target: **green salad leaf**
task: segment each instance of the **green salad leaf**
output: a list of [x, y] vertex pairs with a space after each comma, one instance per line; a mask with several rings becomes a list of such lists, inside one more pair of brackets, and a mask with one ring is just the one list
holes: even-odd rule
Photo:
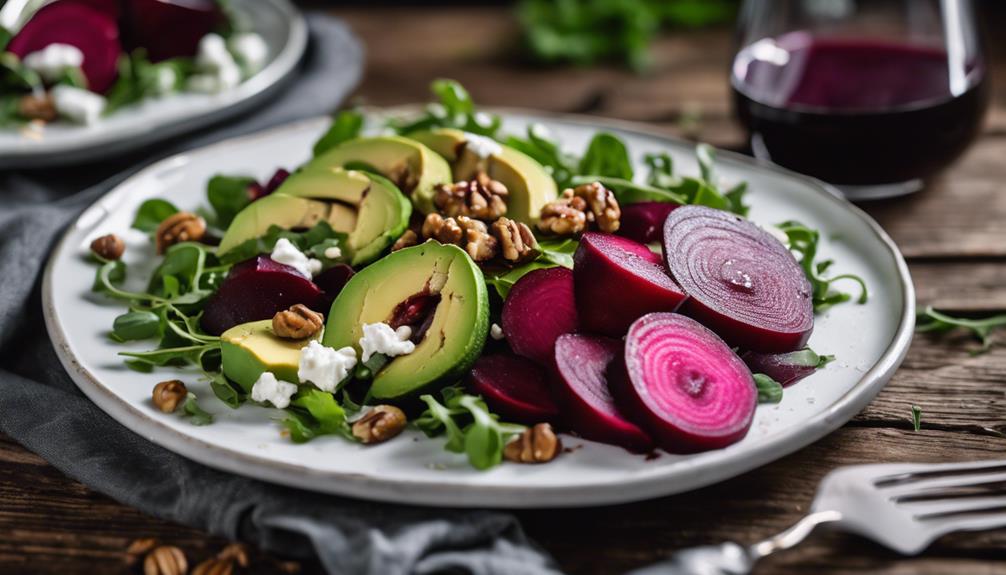
[[445, 450], [466, 455], [470, 464], [477, 469], [484, 470], [498, 465], [502, 460], [503, 449], [510, 439], [524, 430], [522, 425], [498, 422], [498, 417], [490, 412], [486, 404], [480, 397], [467, 394], [459, 387], [447, 387], [440, 392], [443, 398], [442, 403], [429, 394], [419, 397], [427, 405], [427, 409], [414, 421], [415, 425], [429, 437], [446, 436]]
[[358, 109], [340, 110], [334, 117], [331, 126], [313, 146], [313, 155], [316, 157], [344, 142], [359, 136], [363, 128], [364, 122], [364, 116]]
[[579, 162], [578, 173], [594, 176], [616, 178], [631, 181], [634, 174], [627, 148], [623, 141], [613, 134], [605, 132], [599, 132], [592, 138], [584, 155]]
[[768, 375], [759, 373], [753, 375], [757, 390], [759, 403], [777, 403], [781, 402], [783, 394], [783, 386]]
[[437, 101], [427, 107], [425, 113], [415, 118], [392, 118], [387, 125], [398, 133], [404, 135], [415, 132], [437, 128], [453, 128], [484, 136], [495, 137], [501, 125], [501, 119], [496, 115], [477, 111], [474, 102], [466, 89], [458, 82], [448, 79], [437, 79], [431, 85], [431, 89]]
[[820, 239], [819, 232], [795, 221], [788, 221], [776, 226], [787, 236], [790, 249], [799, 256], [799, 262], [812, 288], [812, 300], [815, 313], [819, 313], [836, 304], [851, 300], [853, 295], [832, 288], [833, 283], [844, 280], [851, 281], [859, 285], [860, 293], [856, 300], [860, 305], [868, 301], [868, 291], [864, 280], [856, 274], [843, 274], [827, 278], [823, 276], [834, 263], [832, 259], [817, 260], [817, 252]]
[[198, 403], [197, 396], [190, 392], [187, 396], [186, 400], [182, 406], [181, 413], [191, 424], [198, 426], [208, 425], [214, 422], [214, 416], [210, 413], [204, 410]]
[[989, 350], [994, 342], [993, 334], [996, 330], [1006, 327], [1006, 314], [995, 315], [982, 318], [975, 318], [957, 317], [935, 310], [932, 306], [928, 306], [917, 314], [916, 331], [921, 332], [944, 333], [959, 329], [968, 333], [977, 340], [981, 342], [981, 351]]
[[139, 311], [131, 311], [116, 317], [113, 323], [113, 337], [120, 341], [139, 340], [157, 337], [161, 334], [161, 317], [157, 314], [150, 311], [143, 310]]
[[[323, 254], [324, 249], [320, 247], [344, 246], [347, 235], [341, 232], [336, 232], [327, 221], [321, 221], [308, 230], [301, 232], [287, 230], [275, 225], [271, 226], [263, 236], [245, 241], [221, 256], [220, 259], [223, 264], [231, 264], [246, 260], [261, 254], [270, 254], [279, 238], [285, 238], [295, 245], [301, 251], [307, 253], [315, 253], [316, 248], [321, 249]], [[331, 264], [334, 260], [322, 257], [322, 262]]]
[[246, 176], [217, 174], [210, 179], [207, 185], [207, 198], [216, 215], [215, 222], [216, 226], [221, 229], [226, 229], [241, 210], [251, 203], [251, 198], [249, 194], [249, 187], [257, 181], [253, 178]]
[[141, 231], [149, 233], [154, 233], [162, 221], [180, 211], [180, 210], [171, 203], [166, 200], [158, 198], [145, 200], [139, 207], [132, 223], [132, 227]]
[[915, 432], [921, 431], [921, 423], [922, 409], [917, 405], [911, 405], [912, 419], [913, 428]]
[[285, 410], [288, 416], [283, 422], [290, 434], [291, 439], [296, 443], [303, 443], [323, 435], [337, 435], [355, 442], [345, 411], [332, 394], [318, 389], [307, 387], [302, 387], [291, 401], [290, 407]]
[[495, 288], [501, 298], [505, 299], [513, 285], [522, 277], [533, 270], [560, 266], [573, 269], [573, 256], [579, 244], [577, 240], [570, 238], [552, 238], [546, 237], [538, 240], [540, 252], [539, 256], [530, 262], [511, 267], [489, 268], [482, 270], [487, 285]]

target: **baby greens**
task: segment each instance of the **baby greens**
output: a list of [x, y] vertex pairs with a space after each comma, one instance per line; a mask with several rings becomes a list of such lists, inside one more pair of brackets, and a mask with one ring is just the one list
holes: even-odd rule
[[832, 289], [832, 284], [843, 279], [859, 283], [860, 293], [856, 301], [863, 305], [868, 299], [868, 291], [864, 280], [856, 274], [842, 274], [826, 279], [824, 275], [834, 263], [833, 259], [816, 260], [818, 247], [820, 239], [819, 232], [795, 221], [788, 221], [776, 226], [787, 236], [790, 249], [799, 255], [799, 262], [812, 286], [812, 298], [815, 313], [819, 313], [836, 304], [848, 301], [853, 298], [851, 294]]
[[497, 421], [497, 416], [491, 413], [485, 403], [480, 397], [466, 394], [459, 386], [442, 389], [443, 404], [429, 394], [420, 397], [428, 407], [413, 423], [429, 437], [446, 436], [445, 449], [452, 452], [466, 454], [471, 465], [477, 469], [484, 470], [499, 464], [502, 460], [503, 449], [510, 439], [524, 430], [523, 426]]
[[783, 394], [783, 386], [769, 376], [764, 374], [759, 373], [753, 375], [757, 390], [759, 403], [777, 403], [781, 402]]
[[970, 318], [956, 317], [937, 311], [929, 306], [917, 314], [916, 331], [921, 332], [944, 333], [960, 328], [982, 343], [981, 351], [988, 350], [994, 342], [992, 335], [995, 330], [1006, 327], [1006, 314], [999, 315], [982, 318]]
[[291, 401], [291, 406], [285, 410], [288, 416], [283, 422], [293, 441], [297, 443], [303, 443], [322, 435], [337, 435], [354, 441], [344, 408], [339, 404], [331, 393], [308, 387], [302, 387]]

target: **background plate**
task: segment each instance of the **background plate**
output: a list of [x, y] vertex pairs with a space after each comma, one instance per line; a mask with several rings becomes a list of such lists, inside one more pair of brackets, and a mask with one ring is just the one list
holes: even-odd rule
[[251, 30], [261, 35], [269, 48], [269, 58], [263, 69], [234, 89], [218, 94], [177, 93], [163, 98], [147, 99], [110, 115], [95, 125], [83, 126], [64, 121], [48, 125], [37, 135], [29, 136], [18, 129], [0, 129], [0, 169], [23, 168], [76, 164], [115, 156], [231, 117], [260, 103], [292, 76], [307, 47], [307, 26], [301, 14], [288, 0], [233, 0], [233, 6], [242, 17], [248, 20]]
[[[309, 158], [312, 144], [328, 125], [328, 119], [317, 119], [223, 142], [164, 160], [135, 174], [84, 212], [65, 235], [47, 265], [43, 289], [46, 324], [61, 361], [81, 390], [115, 419], [150, 440], [206, 465], [282, 484], [350, 496], [416, 504], [489, 507], [583, 506], [640, 500], [688, 490], [726, 479], [785, 455], [816, 440], [848, 421], [878, 393], [904, 358], [914, 327], [914, 292], [906, 264], [892, 241], [871, 219], [820, 182], [774, 168], [761, 167], [745, 156], [721, 152], [717, 164], [719, 175], [729, 181], [748, 180], [752, 219], [763, 224], [798, 219], [822, 231], [821, 256], [836, 258], [835, 271], [861, 274], [872, 291], [867, 305], [841, 304], [820, 317], [810, 344], [819, 353], [837, 355], [837, 362], [786, 390], [781, 404], [760, 406], [747, 438], [725, 449], [687, 456], [664, 454], [649, 460], [618, 448], [565, 436], [566, 446], [583, 446], [544, 466], [503, 465], [484, 473], [470, 468], [462, 457], [442, 450], [442, 440], [426, 440], [418, 431], [408, 431], [403, 439], [366, 448], [329, 436], [298, 446], [280, 437], [279, 411], [249, 405], [232, 411], [214, 398], [207, 383], [197, 382], [194, 374], [180, 374], [218, 419], [213, 425], [196, 428], [178, 416], [159, 413], [149, 400], [153, 384], [177, 374], [170, 369], [142, 375], [124, 367], [117, 353], [127, 349], [144, 350], [150, 343], [113, 344], [106, 335], [123, 306], [89, 293], [95, 267], [85, 259], [91, 239], [114, 231], [126, 240], [131, 285], [138, 288], [153, 269], [153, 247], [145, 235], [129, 228], [136, 207], [144, 200], [159, 195], [190, 211], [204, 203], [205, 182], [214, 173], [245, 173], [264, 180], [278, 166], [292, 168]], [[568, 149], [580, 152], [599, 127], [622, 135], [637, 161], [647, 152], [669, 151], [679, 173], [698, 173], [692, 144], [649, 133], [637, 125], [583, 118], [542, 116], [520, 111], [504, 111], [504, 131], [521, 133], [529, 122], [540, 121], [552, 130]]]

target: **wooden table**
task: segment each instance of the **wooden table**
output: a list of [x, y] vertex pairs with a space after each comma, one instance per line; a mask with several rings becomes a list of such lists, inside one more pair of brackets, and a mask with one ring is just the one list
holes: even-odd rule
[[[845, 464], [887, 461], [947, 461], [1000, 457], [1006, 449], [1006, 347], [972, 357], [961, 342], [939, 342], [919, 336], [902, 368], [876, 400], [850, 423], [819, 442], [777, 462], [718, 485], [683, 495], [636, 504], [596, 509], [520, 512], [528, 530], [570, 573], [615, 573], [659, 559], [677, 548], [731, 539], [749, 543], [789, 526], [805, 513], [819, 479], [828, 471]], [[357, 94], [358, 100], [381, 105], [426, 100], [429, 80], [443, 76], [462, 80], [480, 103], [609, 116], [645, 122], [666, 131], [728, 147], [742, 147], [742, 136], [730, 118], [726, 77], [730, 54], [729, 31], [679, 32], [658, 42], [654, 72], [638, 77], [616, 69], [530, 69], [514, 64], [500, 47], [515, 41], [515, 26], [503, 9], [382, 9], [377, 12], [339, 10], [368, 45], [368, 72]], [[956, 311], [983, 313], [1006, 309], [1006, 91], [996, 91], [983, 136], [957, 164], [922, 193], [907, 199], [864, 206], [896, 240], [909, 262], [921, 303]], [[153, 537], [182, 546], [194, 559], [205, 556], [223, 544], [195, 530], [149, 517], [98, 494], [69, 479], [9, 439], [0, 437], [0, 573], [30, 572], [88, 573], [121, 571], [124, 548], [137, 536]], [[852, 536], [819, 533], [794, 550], [774, 556], [760, 567], [759, 573], [900, 573], [965, 574], [1006, 573], [1006, 531], [945, 537], [919, 558], [905, 558]], [[1000, 86], [1006, 79], [1006, 58], [998, 53], [993, 72]], [[910, 404], [922, 407], [922, 431], [912, 430]], [[257, 571], [273, 572], [273, 564], [261, 560]]]

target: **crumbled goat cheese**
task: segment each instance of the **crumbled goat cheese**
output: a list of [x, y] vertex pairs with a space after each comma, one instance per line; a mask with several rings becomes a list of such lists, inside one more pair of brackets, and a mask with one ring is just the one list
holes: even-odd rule
[[226, 42], [220, 35], [211, 33], [202, 37], [199, 43], [196, 58], [196, 64], [200, 69], [207, 70], [215, 70], [229, 65], [234, 64], [234, 58], [227, 49]]
[[54, 106], [58, 113], [74, 121], [85, 124], [92, 124], [99, 119], [107, 104], [106, 99], [102, 96], [84, 89], [63, 85], [56, 85], [51, 91]]
[[467, 143], [465, 147], [479, 157], [484, 159], [494, 155], [499, 155], [502, 151], [502, 146], [490, 138], [470, 133], [465, 134]]
[[488, 114], [484, 112], [477, 112], [474, 116], [474, 120], [476, 124], [484, 128], [492, 127], [493, 121], [493, 117]]
[[187, 88], [192, 91], [207, 93], [217, 93], [237, 86], [241, 80], [241, 70], [234, 58], [228, 50], [224, 39], [216, 34], [207, 34], [200, 41], [196, 58], [196, 67], [199, 73], [190, 77], [187, 83]]
[[318, 260], [313, 258], [309, 258], [302, 252], [291, 242], [286, 238], [280, 238], [276, 243], [270, 256], [273, 261], [293, 267], [304, 276], [310, 278], [320, 272], [323, 264]]
[[320, 389], [327, 392], [333, 392], [341, 381], [348, 375], [357, 363], [356, 351], [348, 346], [337, 350], [323, 345], [313, 340], [301, 350], [298, 373], [298, 377], [302, 383], [310, 382]]
[[232, 36], [228, 43], [231, 52], [234, 56], [244, 67], [249, 74], [259, 71], [265, 64], [268, 56], [268, 47], [260, 35], [253, 33], [243, 33]]
[[84, 55], [80, 49], [72, 45], [61, 43], [53, 43], [40, 50], [26, 54], [22, 62], [25, 67], [38, 73], [44, 81], [51, 82], [58, 80], [67, 70], [80, 68], [84, 59]]
[[544, 125], [540, 123], [533, 123], [530, 129], [530, 134], [534, 137], [540, 139], [546, 140], [551, 138], [551, 131]]
[[278, 380], [274, 374], [270, 372], [263, 372], [252, 388], [251, 397], [253, 401], [272, 404], [276, 407], [282, 409], [289, 406], [291, 397], [297, 392], [297, 385], [284, 381]]
[[407, 326], [402, 326], [395, 330], [385, 323], [363, 324], [363, 337], [358, 341], [362, 351], [362, 362], [368, 361], [373, 354], [378, 353], [391, 357], [408, 354], [414, 351], [416, 345], [409, 341], [413, 331]]
[[178, 76], [175, 69], [169, 66], [164, 65], [157, 68], [155, 86], [155, 92], [159, 95], [169, 94], [175, 90], [178, 82]]
[[336, 246], [325, 248], [324, 253], [325, 258], [334, 260], [340, 258], [342, 254], [342, 252], [340, 248]]
[[493, 339], [498, 341], [504, 339], [504, 334], [502, 329], [497, 323], [492, 323], [490, 330], [490, 335]]

